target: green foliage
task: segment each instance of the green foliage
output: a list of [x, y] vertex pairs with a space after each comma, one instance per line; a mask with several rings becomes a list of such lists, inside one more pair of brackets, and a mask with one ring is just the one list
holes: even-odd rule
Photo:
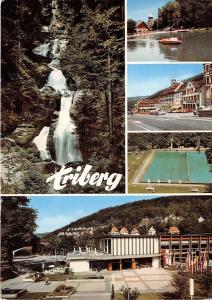
[[201, 284], [202, 289], [204, 296], [211, 297], [212, 297], [212, 273], [211, 273], [207, 272], [209, 273], [204, 273], [202, 277]]
[[180, 5], [179, 3], [175, 1], [174, 2], [169, 1], [162, 9], [159, 9], [158, 14], [158, 23], [161, 28], [169, 26], [172, 27], [178, 27], [180, 23], [181, 19], [181, 14]]
[[140, 295], [140, 293], [137, 288], [131, 289], [124, 286], [122, 286], [120, 290], [123, 296], [123, 299], [126, 300], [134, 300], [138, 299], [138, 298]]
[[174, 288], [175, 292], [174, 292], [176, 299], [189, 299], [189, 274], [180, 272], [173, 275], [172, 286]]
[[130, 19], [128, 19], [127, 22], [127, 33], [129, 34], [133, 34], [135, 32], [136, 22], [134, 20]]
[[163, 28], [168, 26], [177, 28], [175, 27], [183, 26], [184, 28], [195, 27], [208, 27], [212, 26], [212, 0], [176, 0], [174, 1], [169, 1], [166, 5], [159, 9], [158, 18], [159, 28]]
[[[71, 43], [68, 47], [62, 61], [67, 73], [76, 79], [76, 89], [83, 90], [84, 95], [76, 104], [75, 112], [73, 117], [77, 126], [77, 131], [80, 138], [80, 147], [83, 154], [84, 161], [89, 162], [96, 169], [102, 172], [105, 170], [124, 174], [124, 85], [124, 31], [123, 8], [123, 1], [119, 0], [115, 1], [107, 1], [105, 3], [93, 3], [89, 1], [80, 1], [81, 5], [76, 7], [76, 2], [71, 3], [66, 1], [62, 2], [62, 10], [66, 9], [66, 14], [68, 17], [67, 29], [71, 38]], [[124, 186], [123, 181], [116, 190], [116, 192], [124, 191]]]
[[128, 139], [128, 141], [129, 147], [133, 147], [137, 146], [141, 149], [150, 148], [155, 149], [153, 148], [164, 149], [170, 147], [170, 138], [173, 138], [173, 144], [175, 148], [182, 146], [189, 148], [191, 147], [192, 148], [196, 149], [196, 148], [198, 144], [198, 139], [200, 139], [200, 145], [205, 148], [209, 148], [206, 151], [208, 162], [210, 165], [212, 162], [212, 138], [210, 134], [202, 133], [179, 133], [181, 134], [173, 133], [165, 133], [158, 135], [159, 134], [150, 133], [152, 134], [145, 133], [147, 134], [129, 134]]
[[36, 228], [36, 224], [35, 222], [37, 215], [36, 211], [33, 209], [28, 207], [29, 201], [26, 197], [22, 196], [13, 196], [9, 197], [2, 197], [2, 229], [1, 233], [2, 243], [2, 250], [5, 254], [5, 258], [10, 264], [12, 261], [12, 251], [21, 247], [28, 245], [32, 245], [35, 241], [33, 234]]
[[23, 179], [24, 189], [23, 187], [23, 192], [26, 193], [30, 194], [31, 193], [44, 194], [48, 192], [47, 183], [46, 185], [45, 179], [42, 173], [37, 169], [32, 169], [34, 170], [29, 170], [25, 172], [25, 175]]
[[71, 236], [54, 236], [48, 240], [48, 243], [43, 250], [44, 253], [52, 254], [56, 254], [55, 253], [63, 255], [66, 254], [74, 249], [76, 243], [73, 237]]

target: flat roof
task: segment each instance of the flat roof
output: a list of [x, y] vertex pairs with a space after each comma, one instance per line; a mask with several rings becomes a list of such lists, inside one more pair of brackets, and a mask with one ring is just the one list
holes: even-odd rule
[[155, 238], [172, 237], [177, 237], [198, 236], [211, 236], [212, 238], [212, 233], [204, 233], [200, 234], [194, 233], [196, 234], [164, 234], [160, 235], [156, 234], [157, 235], [142, 235], [124, 234], [125, 235], [119, 234], [113, 234], [111, 235], [109, 234], [101, 237], [98, 239], [109, 238], [127, 238], [131, 237], [134, 238], [152, 238], [150, 237]]
[[161, 254], [160, 253], [156, 254], [147, 254], [141, 255], [143, 254], [135, 255], [132, 254], [128, 255], [115, 255], [103, 253], [98, 253], [95, 255], [87, 253], [82, 253], [82, 255], [75, 255], [71, 253], [68, 253], [67, 256], [67, 260], [71, 261], [72, 260], [87, 260], [92, 261], [107, 260], [126, 259], [141, 258], [145, 258], [160, 257]]

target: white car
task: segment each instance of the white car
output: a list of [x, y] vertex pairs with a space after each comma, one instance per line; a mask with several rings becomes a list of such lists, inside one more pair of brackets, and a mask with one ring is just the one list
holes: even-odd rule
[[166, 115], [166, 112], [164, 111], [160, 111], [159, 110], [158, 115]]

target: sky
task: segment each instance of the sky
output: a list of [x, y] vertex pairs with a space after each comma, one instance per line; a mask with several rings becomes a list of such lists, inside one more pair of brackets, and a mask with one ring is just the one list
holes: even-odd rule
[[148, 66], [145, 64], [128, 64], [128, 97], [143, 96], [147, 96], [152, 94], [166, 87], [170, 86], [171, 80], [173, 78], [180, 81], [181, 80], [189, 78], [199, 74], [203, 72], [203, 64], [148, 64]]
[[38, 216], [37, 221], [38, 227], [36, 231], [38, 233], [42, 233], [49, 232], [64, 226], [80, 218], [96, 212], [101, 209], [108, 207], [119, 205], [139, 200], [146, 200], [151, 199], [157, 196], [122, 196], [118, 195], [114, 196], [85, 196], [29, 196], [30, 202], [29, 206], [37, 210]]
[[169, 1], [167, 0], [128, 0], [128, 10], [127, 14], [128, 14], [127, 18], [130, 19], [147, 21], [148, 16], [149, 14], [153, 15], [154, 18], [157, 18], [158, 14], [158, 8], [162, 7], [164, 5]]

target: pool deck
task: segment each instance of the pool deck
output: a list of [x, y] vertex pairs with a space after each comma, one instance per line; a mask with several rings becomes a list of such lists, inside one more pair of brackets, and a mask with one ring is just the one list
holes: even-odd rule
[[148, 168], [153, 160], [154, 156], [156, 150], [152, 149], [149, 154], [148, 158], [142, 163], [140, 168], [136, 171], [134, 176], [132, 180], [132, 183], [135, 184], [139, 184], [140, 182], [140, 178], [142, 178], [146, 172]]

